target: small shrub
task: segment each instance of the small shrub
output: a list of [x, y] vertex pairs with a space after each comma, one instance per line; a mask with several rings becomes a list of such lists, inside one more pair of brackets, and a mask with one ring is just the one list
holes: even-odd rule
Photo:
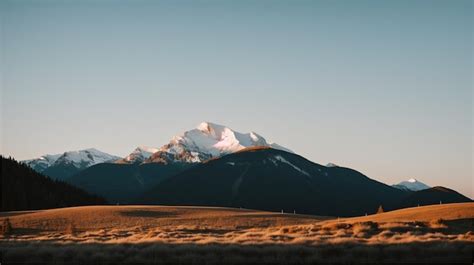
[[11, 234], [12, 232], [12, 226], [10, 222], [9, 218], [5, 218], [7, 219], [4, 219], [1, 227], [1, 234], [5, 236], [7, 236]]
[[377, 214], [384, 213], [384, 209], [383, 209], [382, 205], [380, 205], [377, 211]]

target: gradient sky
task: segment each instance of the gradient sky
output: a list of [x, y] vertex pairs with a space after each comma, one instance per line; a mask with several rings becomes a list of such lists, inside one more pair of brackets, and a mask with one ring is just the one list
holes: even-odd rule
[[174, 135], [194, 127], [202, 121], [212, 121], [242, 132], [254, 131], [318, 163], [331, 162], [356, 169], [377, 180], [390, 184], [414, 177], [430, 185], [444, 185], [474, 198], [473, 169], [473, 1], [264, 1], [130, 1], [15, 1], [1, 0], [1, 47], [0, 62], [1, 84], [1, 153], [20, 159], [34, 158], [40, 155], [94, 147], [124, 157], [138, 145], [162, 146]]

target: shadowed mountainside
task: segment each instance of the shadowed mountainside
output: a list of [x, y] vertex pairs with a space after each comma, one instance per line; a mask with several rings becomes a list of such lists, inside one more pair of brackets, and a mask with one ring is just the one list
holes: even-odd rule
[[228, 207], [240, 207], [273, 211], [280, 211], [331, 216], [356, 216], [374, 213], [381, 204], [385, 210], [390, 210], [417, 205], [412, 203], [420, 201], [420, 205], [432, 204], [440, 201], [451, 202], [470, 202], [470, 199], [447, 189], [446, 193], [421, 191], [417, 192], [397, 189], [369, 178], [357, 171], [347, 168], [335, 166], [327, 167], [312, 162], [298, 155], [279, 150], [268, 148], [249, 148], [217, 159], [213, 159], [166, 179], [151, 189], [137, 202], [149, 204], [221, 206]]
[[149, 204], [190, 205], [222, 206], [227, 207], [240, 207], [273, 211], [279, 211], [292, 212], [333, 216], [351, 216], [362, 215], [375, 212], [378, 206], [383, 205], [387, 210], [396, 208], [401, 198], [407, 195], [407, 191], [403, 191], [371, 179], [352, 169], [340, 167], [326, 167], [312, 162], [298, 155], [279, 150], [264, 148], [252, 148], [201, 164], [165, 180], [152, 189], [138, 202]]
[[67, 179], [67, 182], [72, 184], [91, 193], [98, 194], [104, 197], [110, 202], [114, 204], [118, 203], [122, 204], [131, 202], [140, 196], [151, 187], [155, 186], [165, 179], [182, 171], [193, 166], [193, 164], [185, 163], [177, 163], [165, 164], [157, 163], [135, 164], [124, 164], [102, 163], [88, 168]]

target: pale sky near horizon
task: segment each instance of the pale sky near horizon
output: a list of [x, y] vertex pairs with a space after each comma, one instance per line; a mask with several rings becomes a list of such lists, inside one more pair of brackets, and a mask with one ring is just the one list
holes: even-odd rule
[[159, 147], [167, 143], [172, 136], [195, 127], [203, 120], [228, 126], [240, 132], [255, 131], [271, 141], [276, 142], [317, 163], [324, 164], [331, 162], [358, 170], [371, 178], [390, 184], [414, 177], [431, 186], [442, 185], [474, 198], [473, 167], [473, 3], [469, 1], [269, 1], [180, 1], [112, 1], [0, 0], [1, 28], [0, 67], [1, 80], [0, 153], [13, 156], [19, 160], [91, 147], [123, 157], [139, 145]]

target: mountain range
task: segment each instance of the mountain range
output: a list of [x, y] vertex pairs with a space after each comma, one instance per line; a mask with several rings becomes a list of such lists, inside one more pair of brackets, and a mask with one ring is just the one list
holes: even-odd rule
[[66, 179], [84, 169], [97, 164], [110, 162], [114, 162], [120, 158], [120, 157], [108, 154], [93, 148], [76, 151], [69, 151], [61, 154], [49, 155], [44, 155], [38, 158], [21, 161], [26, 165], [38, 172], [48, 176], [54, 179]]
[[277, 144], [269, 142], [263, 137], [254, 132], [248, 133], [241, 133], [224, 126], [204, 121], [195, 128], [173, 137], [169, 142], [160, 148], [139, 146], [123, 159], [94, 149], [89, 149], [73, 152], [66, 152], [61, 155], [43, 156], [38, 159], [23, 161], [34, 169], [53, 178], [59, 178], [87, 191], [104, 197], [111, 203], [123, 203], [227, 206], [276, 211], [295, 211], [300, 213], [339, 216], [354, 216], [373, 212], [382, 204], [385, 210], [443, 202], [453, 202], [470, 201], [470, 199], [452, 190], [441, 187], [430, 188], [421, 182], [411, 180], [390, 186], [369, 178], [358, 171], [331, 163], [325, 166], [310, 161]]
[[290, 152], [290, 150], [275, 143], [268, 143], [266, 139], [254, 132], [246, 133], [241, 133], [233, 130], [228, 127], [208, 122], [202, 122], [195, 128], [173, 137], [169, 143], [160, 148], [142, 147], [137, 147], [130, 155], [116, 162], [121, 163], [161, 163], [165, 164], [178, 162], [187, 163], [198, 163], [227, 154], [233, 153], [252, 146], [266, 146]]

